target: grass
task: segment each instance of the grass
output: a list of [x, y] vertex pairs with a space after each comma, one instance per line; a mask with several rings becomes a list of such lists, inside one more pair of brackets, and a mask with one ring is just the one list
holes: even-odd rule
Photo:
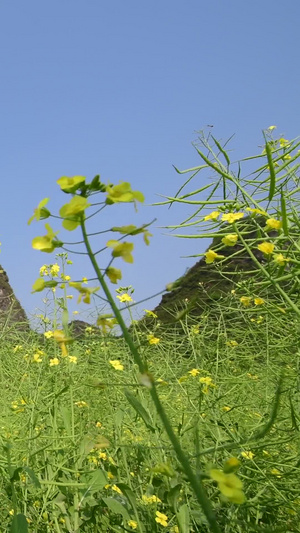
[[[62, 358], [58, 347], [50, 338], [43, 347], [37, 345], [36, 337], [29, 336], [1, 345], [0, 385], [4, 393], [0, 416], [1, 438], [1, 531], [7, 531], [14, 515], [24, 514], [30, 531], [46, 532], [85, 531], [162, 531], [209, 532], [206, 520], [188, 484], [152, 403], [147, 388], [137, 385], [137, 368], [123, 338], [103, 337], [93, 333], [69, 346], [69, 355], [78, 359], [76, 364], [68, 357]], [[182, 324], [184, 335], [171, 329], [159, 335], [159, 326], [154, 332], [160, 343], [150, 346], [145, 331], [139, 332], [137, 324], [134, 334], [139, 341], [141, 354], [147, 359], [150, 371], [158, 385], [158, 391], [174, 430], [211, 499], [221, 532], [298, 531], [300, 505], [299, 492], [299, 354], [294, 341], [299, 322], [289, 313], [282, 313], [274, 299], [257, 308], [243, 308], [233, 294], [212, 305], [196, 322], [186, 317]], [[225, 461], [233, 457], [240, 460], [238, 473], [247, 499], [241, 506], [228, 502], [208, 474], [213, 467], [222, 470]], [[120, 360], [124, 370], [116, 370], [110, 361]], [[57, 358], [60, 364], [50, 366], [50, 361]], [[281, 375], [284, 382], [278, 390]]]

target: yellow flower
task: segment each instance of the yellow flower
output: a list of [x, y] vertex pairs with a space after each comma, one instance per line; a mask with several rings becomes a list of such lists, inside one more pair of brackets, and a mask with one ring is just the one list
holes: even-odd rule
[[270, 471], [271, 474], [275, 475], [279, 478], [282, 477], [281, 474], [281, 472], [276, 468], [272, 468]]
[[240, 302], [246, 307], [249, 307], [251, 304], [251, 299], [252, 299], [251, 297], [243, 296], [240, 298]]
[[278, 253], [280, 254], [274, 254], [273, 259], [274, 262], [276, 263], [280, 266], [284, 266], [286, 262], [287, 262], [291, 259], [289, 258], [285, 258], [282, 253]]
[[214, 250], [209, 250], [204, 254], [205, 256], [205, 260], [206, 264], [210, 264], [214, 262], [216, 259], [220, 259], [224, 258], [224, 255], [220, 255], [213, 251]]
[[229, 473], [236, 472], [239, 468], [241, 463], [240, 462], [238, 458], [234, 457], [231, 457], [225, 461], [223, 468], [224, 473], [228, 474]]
[[75, 405], [80, 408], [87, 407], [88, 407], [88, 404], [84, 401], [79, 401], [75, 402]]
[[279, 142], [281, 148], [286, 148], [290, 146], [290, 141], [286, 139], [282, 138], [281, 139], [280, 137]]
[[223, 406], [222, 409], [224, 412], [229, 412], [231, 409], [231, 407], [227, 406]]
[[100, 287], [91, 288], [85, 287], [84, 288], [80, 282], [69, 282], [69, 286], [74, 288], [80, 292], [77, 303], [81, 303], [81, 299], [84, 303], [89, 304], [90, 302], [91, 294], [95, 293], [95, 292], [99, 291]]
[[133, 520], [129, 520], [127, 523], [129, 527], [133, 529], [137, 529], [138, 525], [138, 523], [137, 522]]
[[112, 491], [113, 490], [119, 494], [122, 494], [122, 492], [120, 488], [116, 485], [114, 485], [116, 484], [112, 485], [111, 489], [112, 487]]
[[67, 275], [66, 275], [62, 273], [61, 275], [61, 279], [64, 281], [69, 281], [71, 280], [71, 276]]
[[98, 421], [97, 423], [96, 421], [96, 426], [97, 428], [101, 428], [102, 427], [102, 423]]
[[134, 201], [144, 202], [144, 197], [142, 193], [138, 191], [132, 191], [130, 183], [126, 182], [122, 182], [117, 185], [107, 185], [106, 188], [107, 196], [106, 203], [112, 205], [110, 204], [121, 202], [136, 202]]
[[277, 230], [281, 228], [282, 226], [282, 222], [274, 218], [270, 218], [266, 220], [267, 230], [273, 229]]
[[159, 512], [160, 511], [156, 511], [156, 516], [155, 521], [164, 527], [167, 527], [168, 525], [168, 519], [167, 515], [164, 514]]
[[77, 189], [85, 183], [85, 177], [81, 176], [77, 176], [69, 177], [64, 176], [57, 180], [57, 184], [62, 188], [60, 189], [67, 193], [75, 193]]
[[74, 196], [67, 204], [63, 205], [59, 212], [60, 216], [64, 219], [63, 223], [63, 227], [68, 230], [71, 231], [77, 228], [80, 223], [82, 213], [84, 213], [85, 209], [89, 207], [92, 204], [89, 204], [87, 198], [80, 196]]
[[264, 243], [260, 243], [257, 248], [266, 255], [269, 255], [273, 253], [275, 247], [273, 243], [267, 242], [262, 242]]
[[70, 363], [77, 364], [77, 357], [75, 356], [69, 356], [69, 359]]
[[106, 334], [107, 332], [107, 328], [108, 328], [112, 329], [117, 322], [116, 318], [113, 318], [112, 315], [108, 314], [104, 315], [102, 315], [98, 316], [97, 321], [97, 325], [101, 328], [103, 333]]
[[36, 352], [33, 356], [33, 362], [39, 363], [42, 362], [41, 354], [37, 352], [37, 354]]
[[40, 269], [39, 271], [40, 275], [41, 276], [46, 275], [48, 276], [49, 274], [48, 267], [47, 265], [43, 265]]
[[254, 298], [254, 304], [257, 305], [262, 305], [266, 302], [265, 301], [263, 298], [257, 297], [258, 298]]
[[144, 309], [144, 313], [145, 312], [147, 316], [155, 318], [159, 318], [158, 317], [154, 312], [150, 310]]
[[54, 335], [53, 331], [47, 331], [45, 332], [44, 333], [44, 337], [48, 339], [52, 338]]
[[59, 365], [60, 361], [59, 363], [59, 359], [55, 357], [55, 358], [50, 359], [49, 364], [52, 368], [52, 366], [56, 366]]
[[157, 496], [153, 495], [149, 496], [145, 495], [142, 495], [142, 501], [147, 504], [161, 503], [161, 501]]
[[124, 367], [119, 360], [110, 360], [109, 362], [113, 367], [116, 370], [123, 371], [124, 369]]
[[60, 348], [61, 348], [62, 354], [64, 357], [68, 355], [68, 351], [66, 345], [72, 343], [73, 341], [74, 340], [70, 337], [66, 337], [64, 331], [60, 330], [56, 330], [54, 331], [53, 332], [53, 336], [54, 340], [58, 343]]
[[222, 239], [222, 243], [226, 245], [227, 246], [234, 246], [236, 243], [238, 239], [238, 235], [235, 233], [231, 234], [229, 234], [223, 238]]
[[242, 492], [243, 485], [242, 481], [233, 473], [225, 473], [216, 469], [212, 469], [208, 472], [211, 478], [218, 483], [218, 487], [220, 491], [229, 501], [233, 503], [240, 504], [244, 503], [246, 499], [243, 490]]
[[244, 451], [242, 452], [241, 453], [242, 457], [247, 458], [245, 459], [252, 460], [254, 457], [254, 453], [250, 451]]
[[85, 277], [83, 277], [82, 280], [83, 283], [86, 284], [88, 283], [88, 279]]
[[28, 220], [27, 224], [30, 225], [33, 220], [36, 219], [37, 221], [48, 218], [50, 216], [50, 212], [45, 207], [45, 205], [49, 202], [49, 198], [44, 198], [38, 205], [38, 207], [34, 209], [34, 213], [32, 217]]
[[229, 340], [231, 341], [227, 341], [226, 344], [227, 346], [234, 347], [238, 346], [238, 342], [234, 340]]
[[190, 370], [188, 373], [192, 376], [194, 377], [198, 375], [200, 372], [198, 369], [194, 368], [195, 369]]
[[124, 261], [129, 263], [133, 263], [133, 257], [131, 253], [134, 247], [134, 243], [124, 242], [120, 242], [116, 240], [111, 240], [106, 243], [108, 247], [109, 247], [113, 248], [112, 255], [114, 257], [121, 257]]
[[133, 301], [130, 295], [126, 293], [124, 294], [115, 296], [117, 297], [115, 298], [118, 298], [121, 303], [128, 302], [129, 302]]
[[267, 128], [269, 131], [272, 131], [278, 127], [274, 125], [270, 126]]
[[23, 348], [23, 346], [21, 345], [16, 345], [13, 349], [13, 353], [17, 353], [17, 352], [22, 350]]
[[48, 253], [52, 253], [56, 247], [62, 246], [60, 242], [55, 240], [54, 239], [58, 232], [54, 233], [52, 229], [49, 224], [45, 224], [45, 227], [47, 231], [47, 235], [35, 237], [32, 241], [32, 247], [35, 249]]
[[213, 387], [215, 386], [212, 381], [212, 378], [207, 376], [208, 377], [201, 377], [200, 376], [199, 381], [201, 384], [205, 384], [209, 386], [213, 386]]
[[107, 273], [106, 274], [111, 282], [115, 284], [120, 280], [122, 279], [122, 275], [121, 270], [113, 267], [108, 267], [105, 273]]
[[152, 334], [148, 335], [147, 334], [147, 339], [150, 345], [155, 345], [159, 343], [160, 341], [160, 339], [156, 337]]
[[248, 207], [247, 209], [246, 207], [246, 211], [248, 211], [254, 214], [258, 214], [267, 215], [266, 211], [256, 208], [252, 208]]
[[219, 217], [220, 213], [219, 211], [214, 211], [204, 217], [204, 221], [215, 220]]
[[52, 266], [51, 264], [50, 272], [51, 276], [55, 277], [56, 276], [57, 276], [60, 270], [60, 266], [57, 264], [53, 264]]
[[228, 213], [222, 215], [222, 221], [226, 221], [231, 224], [232, 223], [236, 222], [235, 221], [240, 219], [244, 217], [244, 213]]

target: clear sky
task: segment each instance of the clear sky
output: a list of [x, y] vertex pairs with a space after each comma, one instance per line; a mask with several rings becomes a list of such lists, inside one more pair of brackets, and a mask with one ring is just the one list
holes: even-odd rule
[[[151, 245], [147, 248], [139, 237], [135, 239], [134, 265], [127, 265], [120, 260], [114, 265], [123, 269], [123, 284], [133, 284], [136, 300], [152, 295], [180, 276], [195, 260], [181, 257], [204, 252], [205, 245], [199, 241], [175, 239], [158, 227], [179, 222], [191, 211], [185, 205], [172, 208], [148, 206], [160, 199], [158, 195], [173, 195], [182, 184], [182, 178], [174, 171], [172, 164], [184, 169], [199, 164], [199, 157], [190, 143], [198, 137], [195, 132], [213, 124], [213, 134], [220, 140], [236, 134], [230, 145], [236, 159], [258, 152], [262, 141], [261, 129], [276, 124], [280, 134], [292, 139], [299, 134], [299, 88], [300, 84], [299, 39], [300, 3], [296, 0], [281, 2], [254, 0], [245, 3], [240, 0], [192, 0], [112, 1], [91, 0], [13, 1], [3, 0], [0, 9], [0, 40], [1, 86], [0, 110], [1, 146], [0, 170], [1, 188], [0, 236], [2, 244], [0, 262], [7, 271], [14, 290], [28, 314], [42, 307], [42, 293], [31, 295], [31, 286], [38, 276], [40, 265], [54, 261], [52, 256], [31, 249], [32, 237], [45, 234], [43, 223], [26, 223], [41, 198], [50, 197], [50, 210], [55, 211], [69, 199], [58, 188], [55, 181], [62, 176], [84, 175], [89, 179], [99, 173], [104, 181], [129, 181], [133, 188], [144, 192], [146, 201], [136, 216], [132, 204], [125, 211], [114, 206], [97, 219], [93, 230], [105, 229], [114, 224], [146, 223], [156, 217]], [[82, 257], [76, 256], [70, 270], [73, 280], [94, 274]], [[144, 306], [152, 309], [159, 302], [157, 298]], [[74, 233], [66, 236], [72, 241]], [[54, 221], [53, 229], [60, 228]]]

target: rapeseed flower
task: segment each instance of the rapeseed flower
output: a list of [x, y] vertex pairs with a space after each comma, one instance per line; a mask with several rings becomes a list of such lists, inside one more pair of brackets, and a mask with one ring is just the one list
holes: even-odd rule
[[280, 254], [274, 254], [273, 259], [273, 261], [279, 265], [280, 266], [284, 266], [286, 262], [290, 261], [290, 258], [285, 258], [282, 253], [278, 253]]
[[114, 203], [125, 202], [125, 203], [130, 202], [134, 202], [138, 201], [140, 202], [144, 202], [144, 196], [141, 192], [137, 191], [132, 191], [130, 183], [126, 182], [122, 182], [117, 185], [112, 185], [108, 184], [106, 187], [107, 196], [106, 203], [110, 205]]
[[60, 266], [58, 264], [54, 264], [50, 266], [50, 275], [54, 277], [57, 276], [60, 270]]
[[131, 253], [133, 251], [134, 245], [133, 243], [125, 242], [120, 242], [116, 240], [110, 240], [105, 244], [109, 247], [113, 248], [112, 255], [114, 257], [121, 257], [124, 261], [129, 263], [133, 263], [133, 257]]
[[108, 314], [104, 315], [98, 316], [97, 321], [97, 325], [101, 328], [103, 333], [106, 334], [107, 332], [107, 328], [112, 329], [117, 322], [116, 318], [115, 318], [111, 316], [113, 315]]
[[226, 245], [227, 246], [234, 246], [236, 243], [238, 239], [238, 235], [235, 233], [231, 234], [229, 234], [222, 238], [222, 243]]
[[252, 213], [253, 214], [259, 214], [267, 216], [267, 212], [261, 209], [257, 208], [252, 208], [248, 207], [247, 209], [246, 207], [246, 211], [248, 211]]
[[32, 241], [32, 247], [35, 249], [48, 253], [52, 253], [56, 247], [60, 247], [62, 243], [54, 239], [58, 233], [57, 231], [55, 234], [49, 224], [45, 224], [45, 227], [47, 231], [47, 235], [35, 237]]
[[40, 276], [45, 276], [43, 275], [48, 276], [49, 274], [48, 265], [43, 265], [39, 270]]
[[273, 252], [275, 247], [273, 243], [269, 242], [263, 242], [258, 245], [257, 248], [266, 255], [271, 255]]
[[75, 356], [70, 356], [68, 357], [70, 362], [70, 363], [75, 364], [77, 364], [77, 357]]
[[117, 492], [119, 494], [123, 494], [121, 490], [118, 486], [114, 484], [115, 485], [111, 485], [113, 486], [111, 487], [113, 491]]
[[263, 298], [257, 297], [258, 298], [254, 298], [254, 304], [257, 305], [262, 305], [266, 302], [265, 301]]
[[138, 523], [137, 522], [133, 520], [129, 520], [127, 523], [130, 528], [133, 529], [137, 529], [138, 525]]
[[78, 293], [80, 293], [78, 298], [77, 303], [80, 303], [82, 299], [82, 301], [87, 304], [90, 304], [91, 294], [92, 294], [100, 290], [100, 287], [91, 288], [85, 287], [84, 288], [80, 282], [69, 282], [69, 286], [74, 288], [80, 292]]
[[148, 495], [146, 495], [142, 495], [142, 499], [143, 503], [148, 504], [161, 503], [160, 497], [159, 499], [156, 495], [146, 496]]
[[254, 458], [254, 453], [251, 451], [242, 451], [240, 455], [246, 459], [251, 460]]
[[252, 297], [251, 299], [251, 297], [243, 296], [240, 299], [240, 301], [244, 307], [249, 307], [251, 304]]
[[27, 224], [30, 225], [33, 220], [36, 219], [37, 221], [48, 218], [50, 215], [50, 211], [44, 207], [46, 206], [49, 201], [49, 198], [44, 198], [38, 205], [38, 207], [34, 209], [34, 213], [32, 217], [28, 220]]
[[196, 377], [200, 372], [198, 369], [194, 368], [191, 370], [187, 372], [191, 375], [191, 376]]
[[150, 345], [155, 345], [159, 343], [160, 341], [160, 339], [156, 337], [152, 334], [148, 334], [150, 335], [147, 335], [147, 339]]
[[144, 311], [148, 317], [157, 318], [159, 317], [152, 311], [147, 309], [144, 309]]
[[78, 225], [80, 224], [81, 216], [84, 212], [86, 208], [87, 208], [92, 204], [89, 204], [87, 198], [80, 196], [74, 196], [68, 204], [63, 205], [59, 212], [60, 216], [64, 219], [63, 222], [63, 227], [68, 230], [71, 231], [77, 228]]
[[168, 519], [167, 515], [164, 514], [159, 512], [160, 511], [156, 511], [156, 516], [155, 520], [156, 522], [164, 527], [167, 527], [168, 525]]
[[88, 406], [87, 402], [83, 401], [76, 401], [78, 402], [74, 402], [77, 407], [81, 408], [88, 407]]
[[78, 176], [68, 177], [64, 176], [57, 180], [57, 184], [60, 186], [61, 190], [67, 193], [75, 193], [80, 186], [84, 185], [85, 181], [86, 178], [82, 176]]
[[44, 333], [44, 337], [48, 339], [52, 338], [54, 335], [53, 331], [47, 331], [45, 332]]
[[267, 228], [265, 229], [269, 230], [273, 229], [278, 230], [282, 227], [282, 222], [274, 218], [270, 218], [266, 220], [266, 224]]
[[222, 221], [226, 221], [231, 224], [238, 220], [239, 220], [244, 217], [244, 213], [240, 213], [242, 212], [238, 213], [231, 213], [223, 214], [222, 217]]
[[121, 303], [130, 302], [132, 302], [133, 301], [130, 295], [126, 293], [124, 294], [115, 296], [117, 297], [115, 298], [118, 298]]
[[218, 487], [220, 491], [229, 501], [233, 503], [240, 504], [244, 503], [246, 499], [245, 495], [242, 489], [243, 485], [242, 481], [238, 478], [236, 474], [232, 473], [225, 473], [216, 469], [212, 469], [208, 472], [211, 478], [218, 483]]
[[116, 370], [123, 371], [124, 369], [124, 367], [122, 363], [118, 360], [110, 360], [109, 362], [113, 367]]
[[49, 364], [52, 368], [52, 366], [56, 366], [60, 364], [60, 363], [59, 359], [55, 357], [55, 358], [50, 359]]
[[215, 220], [219, 217], [220, 213], [219, 211], [214, 211], [204, 217], [204, 221]]
[[205, 255], [205, 260], [206, 264], [210, 264], [214, 262], [216, 259], [220, 259], [224, 258], [224, 255], [220, 255], [216, 253], [216, 252], [212, 250], [208, 250], [204, 255]]
[[122, 279], [122, 274], [121, 270], [113, 267], [108, 267], [105, 272], [111, 282], [112, 283], [116, 284], [118, 281]]

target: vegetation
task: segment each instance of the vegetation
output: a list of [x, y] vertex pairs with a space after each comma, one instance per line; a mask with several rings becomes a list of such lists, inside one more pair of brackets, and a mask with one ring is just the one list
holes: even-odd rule
[[[228, 290], [211, 295], [211, 287], [205, 288], [207, 297], [200, 313], [192, 313], [197, 301], [187, 301], [174, 308], [173, 320], [180, 328], [162, 327], [154, 311], [145, 312], [151, 320], [146, 324], [133, 322], [129, 332], [125, 325], [122, 311], [129, 312], [133, 296], [129, 287], [108, 288], [122, 279], [121, 269], [111, 265], [120, 259], [133, 262], [133, 238], [141, 234], [149, 245], [148, 224], [138, 227], [131, 225], [107, 229], [119, 237], [104, 242], [102, 250], [94, 249], [89, 224], [91, 217], [117, 203], [142, 202], [144, 197], [127, 183], [103, 185], [98, 175], [88, 184], [83, 176], [58, 179], [62, 191], [72, 196], [59, 212], [63, 227], [68, 231], [81, 230], [82, 236], [78, 246], [85, 250], [94, 268], [98, 285], [90, 287], [89, 280], [72, 281], [69, 275], [70, 254], [66, 251], [72, 244], [62, 242], [47, 222], [47, 235], [33, 239], [33, 248], [50, 253], [61, 250], [52, 263], [43, 265], [32, 290], [50, 292], [54, 302], [53, 315], [40, 318], [45, 329], [42, 343], [36, 335], [17, 332], [14, 339], [1, 342], [1, 387], [5, 393], [0, 414], [1, 440], [1, 523], [4, 532], [121, 532], [125, 531], [185, 533], [192, 532], [298, 532], [300, 510], [299, 487], [299, 352], [297, 344], [299, 327], [299, 213], [298, 142], [272, 138], [273, 126], [265, 132], [264, 154], [231, 165], [227, 151], [214, 137], [200, 139], [207, 155], [195, 146], [204, 164], [188, 171], [192, 174], [182, 187], [187, 187], [200, 171], [208, 172], [209, 184], [197, 190], [167, 198], [165, 203], [187, 202], [196, 207], [195, 214], [178, 225], [180, 238], [201, 238], [210, 235], [218, 240], [203, 255], [205, 264], [214, 266], [225, 283], [228, 276], [227, 265], [241, 256], [250, 258], [248, 276], [239, 276], [238, 264]], [[85, 304], [104, 298], [111, 309], [97, 317], [97, 329], [87, 328], [85, 339], [74, 341], [69, 332], [68, 301], [74, 290]], [[31, 219], [47, 219], [52, 216], [44, 198]], [[241, 164], [258, 163], [260, 167], [242, 178]], [[113, 335], [116, 324], [121, 328], [123, 337]], [[105, 268], [99, 260], [100, 250], [104, 253]], [[186, 228], [196, 228], [196, 234], [186, 234]], [[183, 285], [180, 279], [171, 289], [177, 290]], [[57, 289], [62, 288], [63, 297], [58, 297]], [[93, 201], [98, 193], [101, 201]]]

